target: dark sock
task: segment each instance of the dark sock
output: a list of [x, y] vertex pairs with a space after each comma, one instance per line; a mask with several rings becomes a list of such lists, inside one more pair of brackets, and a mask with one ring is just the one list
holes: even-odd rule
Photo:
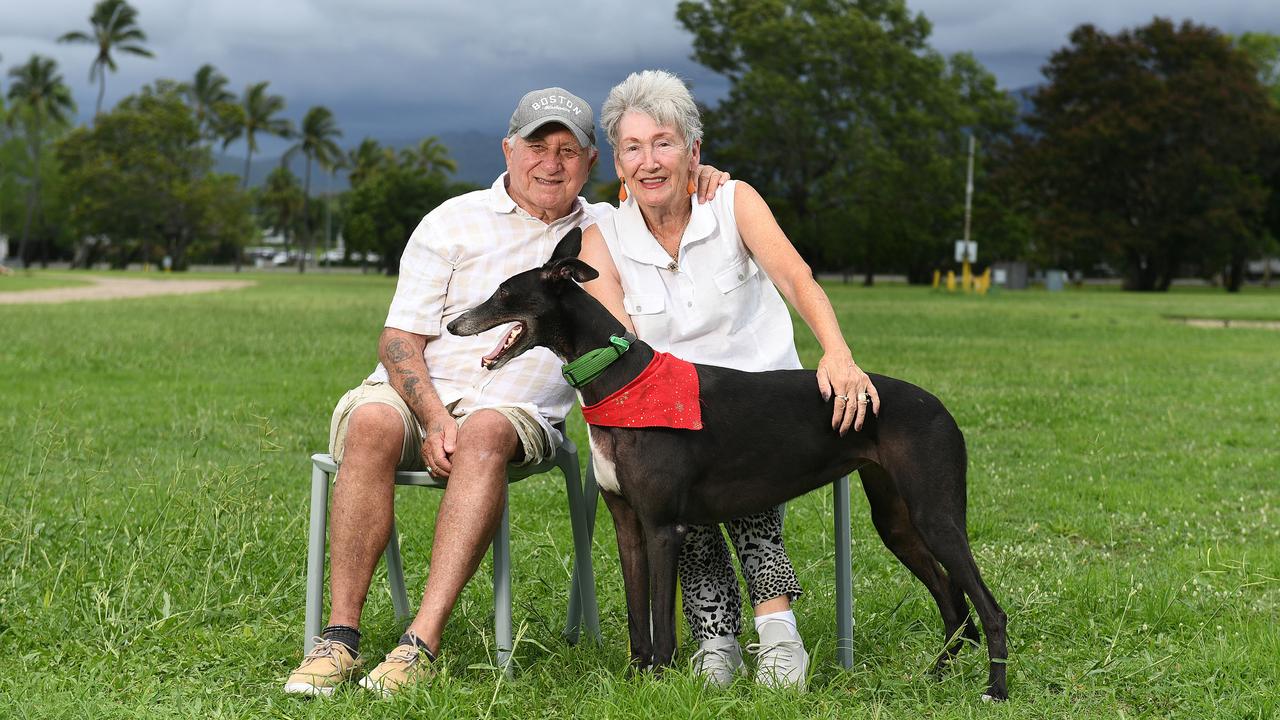
[[341, 643], [345, 645], [354, 653], [358, 654], [361, 635], [358, 629], [349, 626], [341, 625], [331, 625], [324, 628], [322, 632], [322, 638], [328, 640], [333, 640]]
[[401, 637], [399, 641], [400, 645], [409, 644], [414, 645], [427, 655], [429, 660], [435, 661], [436, 655], [427, 644], [414, 633], [410, 632], [406, 632]]

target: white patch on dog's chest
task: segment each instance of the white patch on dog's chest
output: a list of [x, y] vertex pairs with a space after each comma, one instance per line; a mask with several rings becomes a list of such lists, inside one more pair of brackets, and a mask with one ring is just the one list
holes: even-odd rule
[[601, 489], [616, 494], [622, 494], [616, 475], [615, 467], [612, 456], [606, 456], [597, 445], [595, 438], [595, 431], [590, 428], [588, 430], [594, 476], [597, 483]]

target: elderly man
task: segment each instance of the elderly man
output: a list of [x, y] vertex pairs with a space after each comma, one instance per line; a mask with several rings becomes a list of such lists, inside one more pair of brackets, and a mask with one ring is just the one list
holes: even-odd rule
[[[501, 339], [502, 327], [473, 337], [456, 337], [443, 330], [451, 319], [486, 299], [503, 279], [546, 261], [558, 240], [572, 228], [589, 226], [613, 209], [607, 203], [589, 204], [578, 196], [597, 158], [593, 111], [585, 101], [560, 87], [526, 93], [514, 111], [502, 146], [508, 170], [489, 187], [448, 200], [426, 216], [412, 234], [401, 261], [399, 282], [379, 342], [380, 364], [362, 385], [344, 395], [333, 412], [329, 450], [340, 464], [330, 516], [331, 613], [319, 642], [286, 681], [285, 693], [325, 695], [355, 676], [361, 664], [359, 622], [374, 568], [387, 543], [393, 516], [394, 473], [398, 469], [426, 470], [449, 481], [438, 512], [429, 573], [419, 610], [395, 649], [359, 683], [384, 695], [430, 676], [447, 621], [464, 586], [478, 567], [501, 519], [508, 463], [533, 464], [552, 453], [561, 438], [556, 426], [570, 410], [574, 393], [562, 380], [559, 361], [547, 349], [534, 349], [492, 373], [478, 362]], [[699, 178], [704, 199], [724, 178], [708, 166]]]

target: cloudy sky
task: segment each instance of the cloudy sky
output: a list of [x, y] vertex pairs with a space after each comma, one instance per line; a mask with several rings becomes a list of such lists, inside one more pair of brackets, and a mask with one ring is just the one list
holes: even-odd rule
[[[444, 131], [473, 130], [501, 134], [515, 102], [526, 89], [563, 85], [597, 106], [611, 86], [635, 68], [665, 67], [689, 79], [699, 99], [714, 100], [725, 92], [725, 82], [690, 60], [690, 37], [674, 19], [675, 0], [635, 0], [626, 3], [573, 0], [546, 3], [437, 0], [133, 0], [156, 59], [121, 56], [117, 73], [107, 77], [107, 106], [158, 76], [188, 79], [202, 63], [211, 62], [230, 78], [237, 93], [249, 83], [266, 79], [288, 102], [288, 115], [296, 120], [313, 104], [325, 104], [335, 111], [349, 145], [368, 135], [386, 142], [401, 142]], [[1280, 2], [1273, 0], [996, 0], [908, 0], [912, 9], [923, 13], [934, 23], [933, 46], [942, 52], [971, 51], [1010, 89], [1038, 82], [1040, 65], [1078, 23], [1091, 22], [1110, 31], [1145, 23], [1155, 15], [1194, 20], [1234, 33], [1250, 30], [1280, 32]], [[56, 58], [85, 118], [92, 112], [97, 90], [87, 79], [93, 48], [54, 43], [64, 31], [87, 28], [93, 0], [0, 0], [0, 65], [7, 68], [38, 52]]]

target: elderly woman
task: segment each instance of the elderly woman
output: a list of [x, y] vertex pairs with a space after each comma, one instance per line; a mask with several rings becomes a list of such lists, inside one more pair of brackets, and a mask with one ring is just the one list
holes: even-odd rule
[[[661, 70], [633, 74], [611, 91], [602, 109], [602, 123], [614, 152], [615, 169], [622, 182], [619, 211], [586, 232], [581, 258], [600, 271], [599, 278], [583, 286], [635, 334], [655, 348], [690, 361], [752, 371], [800, 368], [790, 316], [779, 291], [811, 328], [823, 348], [814, 391], [836, 399], [831, 425], [841, 433], [860, 428], [868, 408], [878, 410], [878, 396], [868, 376], [854, 363], [829, 301], [755, 189], [741, 181], [728, 181], [710, 202], [700, 205], [692, 200], [694, 173], [699, 164], [702, 128], [695, 102], [679, 78]], [[790, 604], [802, 593], [783, 544], [780, 509], [726, 523], [747, 582], [760, 642], [746, 648], [757, 655], [757, 682], [803, 687], [808, 661]], [[685, 616], [700, 646], [694, 665], [710, 682], [726, 686], [744, 667], [737, 636], [741, 630], [739, 587], [720, 527], [695, 527], [686, 536], [679, 567]]]

